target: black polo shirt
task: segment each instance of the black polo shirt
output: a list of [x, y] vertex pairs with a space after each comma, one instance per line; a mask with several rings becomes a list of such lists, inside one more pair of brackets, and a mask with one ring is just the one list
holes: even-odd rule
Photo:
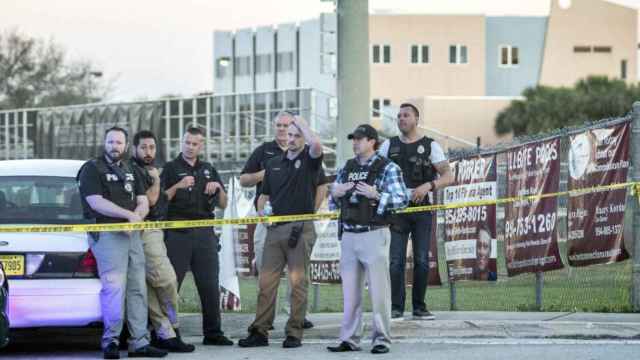
[[219, 193], [210, 196], [203, 193], [208, 182], [218, 182], [222, 185], [224, 190], [224, 185], [217, 171], [210, 163], [197, 159], [193, 167], [185, 161], [180, 153], [177, 158], [165, 164], [161, 176], [161, 185], [163, 189], [168, 189], [180, 181], [183, 177], [190, 176], [194, 176], [195, 182], [193, 187], [185, 189], [177, 189], [175, 195], [169, 203], [168, 212], [168, 220], [176, 220], [206, 219], [215, 217], [214, 210], [215, 205], [217, 205]]
[[322, 156], [316, 159], [311, 158], [309, 154], [309, 147], [305, 146], [304, 150], [300, 152], [296, 158], [291, 160], [287, 158], [287, 152], [268, 161], [266, 165], [266, 170], [262, 189], [262, 193], [269, 196], [274, 215], [288, 215], [313, 213], [315, 210], [315, 195], [318, 184], [319, 175], [322, 169]]
[[[149, 213], [145, 219], [151, 221], [162, 221], [166, 219], [168, 207], [168, 198], [161, 184], [158, 199], [152, 207], [150, 204]], [[153, 186], [155, 181], [151, 175], [149, 175], [144, 163], [133, 157], [130, 162], [130, 163], [137, 177], [141, 179], [144, 186], [145, 194], [151, 186]]]
[[100, 157], [89, 161], [83, 165], [78, 176], [79, 182], [79, 188], [82, 199], [85, 219], [95, 219], [96, 223], [112, 223], [127, 222], [127, 219], [107, 216], [93, 210], [86, 201], [86, 197], [94, 195], [99, 195], [106, 199], [123, 208], [132, 211], [137, 207], [137, 196], [145, 195], [145, 191], [142, 179], [137, 176], [129, 164], [122, 161], [118, 164], [107, 163], [105, 157]]
[[[252, 174], [264, 170], [267, 162], [275, 157], [280, 156], [285, 153], [275, 140], [269, 142], [265, 142], [256, 148], [252, 153], [250, 157], [247, 161], [241, 173], [242, 174]], [[330, 182], [326, 176], [322, 166], [317, 179], [316, 187]], [[254, 205], [257, 209], [257, 201], [262, 191], [262, 182], [258, 182], [256, 185], [256, 194], [254, 200]]]
[[[252, 153], [242, 170], [241, 174], [252, 174], [264, 170], [267, 162], [271, 159], [277, 156], [281, 156], [284, 152], [284, 151], [275, 140], [269, 142], [265, 142], [258, 146]], [[258, 182], [256, 185], [256, 195], [254, 199], [254, 206], [257, 206], [257, 200], [262, 191], [262, 182]]]

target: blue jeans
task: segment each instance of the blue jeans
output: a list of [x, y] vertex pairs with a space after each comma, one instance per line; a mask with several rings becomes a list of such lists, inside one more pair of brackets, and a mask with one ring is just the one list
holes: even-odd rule
[[391, 233], [390, 256], [390, 272], [392, 300], [392, 310], [404, 312], [405, 304], [405, 281], [406, 255], [409, 236], [411, 235], [413, 254], [413, 270], [412, 303], [413, 310], [426, 310], [425, 298], [428, 279], [429, 263], [429, 254], [432, 224], [432, 212], [421, 212], [401, 215], [405, 222], [406, 228], [401, 232], [392, 228]]

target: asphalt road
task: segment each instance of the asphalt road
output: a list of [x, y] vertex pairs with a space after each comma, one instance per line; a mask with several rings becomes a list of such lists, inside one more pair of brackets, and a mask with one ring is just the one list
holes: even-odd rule
[[[215, 347], [198, 345], [196, 351], [191, 354], [172, 354], [164, 359], [219, 359], [232, 360], [265, 359], [271, 360], [298, 359], [311, 360], [393, 358], [406, 360], [410, 359], [495, 360], [493, 359], [523, 360], [560, 359], [564, 360], [617, 359], [635, 359], [640, 352], [640, 340], [561, 340], [539, 339], [467, 339], [404, 339], [394, 342], [391, 353], [384, 355], [373, 355], [368, 352], [370, 345], [363, 344], [363, 352], [334, 354], [328, 352], [325, 348], [334, 342], [327, 340], [308, 340], [301, 348], [284, 350], [281, 346], [281, 339], [272, 339], [269, 347], [249, 349], [242, 349], [236, 346], [230, 347]], [[103, 354], [99, 351], [96, 336], [84, 336], [50, 333], [46, 336], [37, 336], [19, 337], [8, 348], [1, 351], [0, 357], [10, 359], [101, 359]], [[190, 336], [185, 339], [196, 344], [200, 338]], [[126, 350], [120, 354], [126, 359]]]

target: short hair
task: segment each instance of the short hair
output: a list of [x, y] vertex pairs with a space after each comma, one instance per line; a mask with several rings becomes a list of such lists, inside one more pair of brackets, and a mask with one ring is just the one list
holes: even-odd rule
[[295, 118], [296, 115], [292, 112], [288, 110], [283, 110], [279, 112], [278, 112], [274, 118], [273, 117], [273, 122], [275, 122], [281, 117], [288, 117]]
[[204, 137], [205, 135], [205, 133], [203, 129], [199, 127], [193, 126], [186, 128], [186, 133], [188, 133], [195, 136], [196, 135], [200, 135]]
[[109, 132], [114, 131], [122, 132], [125, 136], [125, 140], [129, 139], [128, 138], [128, 132], [123, 128], [116, 125], [117, 126], [113, 126], [107, 129], [106, 130], [104, 134], [105, 138]]
[[157, 139], [153, 132], [149, 130], [141, 130], [134, 135], [133, 140], [133, 144], [136, 148], [139, 144], [141, 139], [153, 139], [156, 144], [157, 144]]
[[402, 103], [400, 106], [401, 110], [403, 108], [411, 108], [413, 111], [416, 117], [420, 117], [418, 108], [412, 104], [410, 103]]

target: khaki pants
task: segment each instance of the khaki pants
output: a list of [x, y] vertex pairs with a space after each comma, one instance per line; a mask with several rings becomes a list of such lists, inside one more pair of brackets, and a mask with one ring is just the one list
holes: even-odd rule
[[167, 339], [177, 337], [174, 328], [179, 328], [178, 317], [178, 292], [176, 275], [173, 267], [168, 257], [162, 230], [146, 230], [142, 232], [143, 247], [146, 260], [146, 278], [148, 295], [149, 315], [150, 321], [158, 337], [162, 339]]
[[[289, 282], [291, 286], [291, 309], [290, 316], [285, 329], [286, 335], [302, 339], [303, 331], [303, 322], [306, 314], [308, 287], [308, 271], [310, 254], [316, 239], [315, 227], [312, 222], [294, 222], [268, 228], [262, 258], [262, 266], [259, 273], [259, 289], [256, 314], [256, 318], [248, 329], [268, 337], [268, 332], [273, 323], [275, 316], [277, 292], [285, 264], [288, 270]], [[293, 226], [303, 226], [302, 233], [295, 248], [289, 248], [288, 243]]]
[[344, 232], [341, 241], [341, 257], [340, 262], [344, 304], [344, 311], [340, 334], [340, 340], [356, 345], [360, 343], [363, 331], [362, 312], [363, 303], [362, 296], [366, 280], [371, 301], [373, 316], [372, 332], [371, 336], [373, 345], [383, 344], [388, 346], [391, 342], [390, 329], [391, 305], [391, 299], [389, 265], [389, 255], [390, 233], [387, 227], [367, 232], [359, 233]]

